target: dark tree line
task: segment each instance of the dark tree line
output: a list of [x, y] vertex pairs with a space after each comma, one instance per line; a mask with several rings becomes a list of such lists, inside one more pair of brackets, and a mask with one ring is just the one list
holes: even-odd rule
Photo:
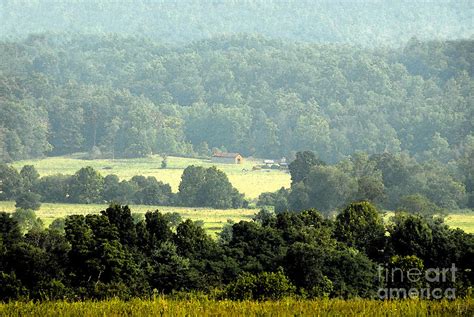
[[53, 175], [40, 177], [34, 166], [26, 165], [19, 172], [14, 168], [4, 164], [0, 164], [0, 200], [15, 200], [17, 208], [36, 210], [40, 208], [40, 202], [56, 202], [85, 204], [96, 203], [116, 203], [170, 206], [177, 205], [196, 207], [210, 207], [223, 209], [247, 207], [248, 204], [243, 195], [234, 188], [224, 173], [215, 167], [207, 168], [192, 166], [187, 167], [183, 172], [178, 194], [173, 193], [170, 185], [157, 180], [152, 176], [147, 177], [139, 175], [133, 177], [129, 180], [120, 180], [116, 175], [111, 174], [104, 177], [90, 166], [82, 168], [72, 175]]
[[413, 158], [405, 154], [397, 155], [386, 153], [369, 155], [365, 153], [358, 152], [346, 159], [332, 165], [327, 164], [310, 151], [298, 152], [295, 159], [288, 165], [292, 181], [290, 189], [283, 188], [273, 193], [262, 193], [259, 197], [257, 205], [262, 206], [274, 206], [276, 211], [303, 210], [310, 208], [316, 208], [326, 213], [339, 209], [350, 201], [361, 200], [367, 200], [385, 209], [410, 211], [421, 215], [430, 217], [435, 214], [442, 214], [460, 208], [472, 208], [474, 202], [472, 165], [474, 154], [473, 147], [466, 149], [457, 166], [443, 164], [436, 161], [427, 161], [420, 163]]
[[147, 296], [160, 292], [164, 293], [201, 291], [221, 298], [244, 299], [276, 299], [289, 295], [309, 298], [329, 296], [346, 298], [357, 297], [376, 298], [378, 288], [388, 283], [377, 276], [377, 264], [409, 267], [415, 267], [423, 271], [429, 268], [449, 268], [453, 262], [458, 269], [455, 280], [450, 280], [436, 287], [456, 287], [457, 296], [464, 296], [474, 280], [471, 266], [474, 260], [474, 235], [451, 229], [441, 222], [407, 214], [397, 214], [389, 224], [384, 223], [375, 208], [368, 202], [351, 203], [333, 220], [325, 218], [315, 210], [307, 210], [300, 213], [283, 212], [275, 215], [263, 210], [251, 221], [242, 221], [229, 226], [217, 241], [207, 235], [202, 227], [189, 220], [176, 222], [171, 215], [148, 211], [143, 218], [133, 217], [128, 206], [112, 205], [99, 214], [68, 216], [64, 221], [55, 221], [46, 231], [35, 225], [23, 236], [18, 219], [7, 213], [0, 213], [0, 299], [74, 299]]

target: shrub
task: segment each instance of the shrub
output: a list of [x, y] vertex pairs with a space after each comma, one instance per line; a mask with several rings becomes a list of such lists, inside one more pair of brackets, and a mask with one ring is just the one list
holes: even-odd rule
[[20, 227], [22, 232], [27, 232], [33, 229], [36, 229], [41, 230], [43, 224], [40, 218], [38, 218], [33, 210], [23, 209], [19, 209], [12, 214], [12, 219], [16, 221]]
[[162, 162], [161, 163], [161, 167], [162, 169], [166, 169], [168, 165], [167, 156], [163, 156]]
[[263, 272], [255, 275], [248, 273], [244, 273], [236, 280], [228, 285], [226, 291], [228, 298], [235, 300], [277, 300], [290, 295], [294, 294], [296, 289], [282, 271], [275, 272], [277, 273], [269, 272]]
[[397, 207], [397, 211], [407, 211], [407, 212], [420, 215], [424, 217], [432, 217], [433, 215], [441, 213], [442, 209], [437, 206], [424, 196], [420, 194], [416, 194], [412, 195], [407, 195], [402, 197]]
[[0, 271], [0, 300], [5, 301], [12, 299], [16, 299], [23, 295], [27, 293], [27, 288], [23, 287], [20, 280], [16, 276], [14, 272], [10, 274], [5, 273]]
[[39, 210], [41, 206], [41, 205], [40, 201], [41, 197], [40, 195], [32, 192], [24, 192], [26, 193], [22, 193], [17, 196], [16, 201], [15, 207], [17, 208], [24, 209]]

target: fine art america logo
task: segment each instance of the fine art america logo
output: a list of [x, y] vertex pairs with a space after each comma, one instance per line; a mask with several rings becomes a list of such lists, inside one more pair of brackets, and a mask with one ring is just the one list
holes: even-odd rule
[[435, 268], [421, 269], [417, 267], [413, 267], [409, 268], [392, 266], [387, 264], [385, 266], [379, 265], [378, 270], [378, 274], [379, 282], [383, 282], [384, 287], [381, 287], [378, 291], [379, 298], [384, 299], [414, 298], [427, 299], [455, 299], [456, 295], [456, 288], [454, 287], [456, 280], [456, 273], [458, 270], [454, 263], [448, 268]]

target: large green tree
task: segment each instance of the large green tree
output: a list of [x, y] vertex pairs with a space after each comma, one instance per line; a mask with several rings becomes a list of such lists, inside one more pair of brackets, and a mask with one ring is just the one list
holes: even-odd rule
[[215, 167], [207, 168], [196, 166], [188, 166], [183, 172], [179, 187], [178, 198], [180, 203], [186, 206], [207, 206], [217, 208], [238, 208], [243, 206], [244, 202], [243, 195], [236, 190], [229, 181], [225, 173], [219, 170]]
[[353, 203], [346, 207], [342, 212], [337, 215], [335, 223], [334, 234], [337, 239], [349, 246], [364, 252], [371, 258], [377, 260], [381, 258], [385, 247], [385, 228], [381, 217], [376, 208], [368, 202]]
[[81, 203], [89, 203], [100, 202], [102, 195], [104, 181], [103, 177], [99, 173], [89, 166], [89, 167], [82, 168], [73, 175], [69, 182], [69, 198], [72, 202]]

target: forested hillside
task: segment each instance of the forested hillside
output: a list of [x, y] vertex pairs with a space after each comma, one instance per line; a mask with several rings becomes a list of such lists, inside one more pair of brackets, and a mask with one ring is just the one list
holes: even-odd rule
[[473, 109], [473, 62], [474, 40], [421, 42], [413, 38], [403, 49], [383, 49], [373, 50], [337, 45], [300, 44], [245, 35], [204, 40], [181, 46], [166, 46], [148, 39], [134, 37], [100, 36], [34, 35], [22, 41], [5, 41], [0, 44], [0, 150], [0, 159], [4, 161], [77, 152], [90, 152], [92, 157], [132, 157], [160, 153], [184, 155], [207, 155], [213, 147], [261, 157], [293, 156], [297, 150], [314, 150], [321, 159], [333, 163], [356, 151], [399, 153], [405, 150], [420, 160], [431, 159], [447, 162], [460, 156], [472, 141]]
[[86, 0], [46, 0], [32, 1], [4, 0], [0, 3], [0, 18], [2, 22], [0, 37], [23, 37], [32, 33], [45, 32], [102, 33], [139, 34], [169, 43], [180, 43], [212, 37], [218, 35], [230, 35], [242, 33], [257, 33], [268, 37], [320, 43], [344, 43], [368, 46], [393, 45], [398, 46], [414, 36], [425, 40], [467, 38], [472, 36], [474, 8], [472, 1], [466, 0], [395, 1], [385, 0], [368, 1], [364, 0], [322, 1], [306, 0], [228, 0], [224, 1], [178, 0], [155, 1], [141, 0], [102, 1]]

